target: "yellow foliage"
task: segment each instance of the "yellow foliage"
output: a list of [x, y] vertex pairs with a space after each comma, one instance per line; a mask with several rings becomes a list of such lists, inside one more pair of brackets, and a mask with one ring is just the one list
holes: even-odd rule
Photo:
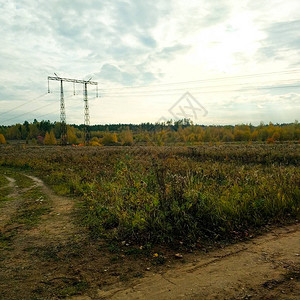
[[277, 131], [275, 131], [272, 137], [274, 141], [278, 141], [280, 138], [280, 133]]
[[95, 142], [99, 143], [99, 139], [97, 137], [93, 137], [91, 140], [91, 142]]
[[77, 142], [77, 137], [75, 133], [75, 128], [74, 128], [71, 126], [67, 126], [67, 140], [69, 144], [77, 144], [78, 140]]
[[96, 141], [90, 141], [89, 144], [89, 146], [101, 146], [101, 144], [100, 144]]
[[50, 141], [51, 145], [53, 145], [57, 144], [57, 140], [56, 139], [53, 131], [51, 129], [50, 136]]
[[118, 142], [116, 133], [105, 132], [104, 136], [102, 140], [103, 145], [112, 145]]
[[44, 144], [47, 145], [53, 145], [57, 144], [57, 143], [56, 139], [52, 130], [51, 131], [49, 135], [49, 131], [48, 133], [47, 131], [44, 139]]
[[3, 134], [0, 134], [0, 144], [6, 144], [6, 140]]
[[49, 132], [46, 132], [45, 137], [43, 143], [44, 141], [44, 145], [50, 145], [50, 136]]
[[123, 145], [128, 146], [133, 144], [133, 135], [131, 131], [132, 130], [125, 130], [127, 131], [123, 131], [120, 136], [122, 144]]
[[118, 141], [116, 133], [113, 133], [112, 138], [114, 143], [117, 143]]

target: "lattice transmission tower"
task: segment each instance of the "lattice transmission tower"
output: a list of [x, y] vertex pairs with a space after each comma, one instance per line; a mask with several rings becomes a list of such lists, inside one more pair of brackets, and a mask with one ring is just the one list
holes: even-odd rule
[[49, 82], [50, 80], [61, 81], [60, 88], [60, 122], [61, 144], [66, 146], [67, 142], [67, 134], [66, 115], [64, 97], [63, 85], [63, 81], [68, 82], [73, 82], [74, 96], [75, 94], [75, 84], [78, 83], [83, 84], [84, 111], [84, 144], [88, 143], [90, 139], [90, 135], [89, 131], [90, 121], [88, 101], [88, 97], [87, 84], [96, 85], [96, 97], [98, 97], [98, 82], [92, 82], [91, 79], [87, 80], [83, 80], [64, 78], [59, 77], [55, 72], [55, 77], [48, 76], [48, 93], [50, 93], [50, 89]]

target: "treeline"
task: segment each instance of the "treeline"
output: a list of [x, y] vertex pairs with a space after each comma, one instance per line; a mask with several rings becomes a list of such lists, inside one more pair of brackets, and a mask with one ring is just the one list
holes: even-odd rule
[[[170, 121], [163, 123], [144, 123], [139, 125], [127, 124], [91, 125], [89, 129], [92, 145], [133, 145], [131, 144], [143, 145], [147, 144], [154, 145], [186, 145], [184, 144], [196, 145], [205, 142], [245, 142], [254, 141], [270, 143], [288, 141], [300, 141], [300, 125], [298, 121], [288, 124], [261, 124], [257, 126], [249, 124], [243, 124], [232, 126], [212, 126], [196, 125], [186, 119], [175, 121]], [[1, 137], [0, 142], [14, 140], [24, 140], [28, 143], [48, 144], [49, 145], [59, 143], [61, 123], [42, 120], [41, 122], [35, 120], [31, 123], [26, 121], [22, 124], [17, 124], [10, 126], [1, 126], [0, 131]], [[84, 125], [67, 125], [67, 140], [68, 144], [79, 144], [83, 142], [84, 132]]]

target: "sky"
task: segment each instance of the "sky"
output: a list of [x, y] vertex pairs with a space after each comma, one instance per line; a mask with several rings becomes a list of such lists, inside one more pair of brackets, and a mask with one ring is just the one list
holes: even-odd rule
[[[98, 82], [99, 94], [96, 98], [95, 85], [88, 85], [90, 120], [91, 124], [159, 122], [187, 118], [198, 124], [230, 124], [270, 122], [277, 123], [289, 123], [299, 119], [300, 113], [300, 0], [242, 0], [195, 1], [163, 0], [117, 0], [113, 1], [51, 0], [0, 0], [0, 125], [10, 125], [19, 122], [38, 120], [60, 121], [60, 81], [50, 81], [48, 94], [48, 76], [58, 76], [64, 78], [87, 80], [92, 77], [92, 81]], [[84, 118], [83, 84], [76, 84], [74, 94], [73, 83], [63, 82], [67, 124], [83, 124]]]

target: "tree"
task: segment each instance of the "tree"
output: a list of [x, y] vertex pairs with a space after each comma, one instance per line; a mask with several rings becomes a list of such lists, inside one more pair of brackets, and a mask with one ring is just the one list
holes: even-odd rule
[[55, 136], [54, 137], [54, 133], [51, 129], [50, 133], [50, 135], [48, 131], [47, 130], [44, 140], [44, 144], [47, 145], [55, 145], [57, 142]]
[[7, 138], [10, 139], [19, 139], [17, 140], [21, 139], [21, 133], [19, 129], [20, 124], [15, 124], [17, 125], [14, 125], [8, 128], [7, 133]]
[[234, 140], [237, 141], [249, 141], [251, 136], [250, 129], [251, 128], [247, 125], [243, 124], [239, 125], [236, 125], [234, 128]]
[[39, 135], [39, 131], [36, 125], [37, 124], [29, 124], [29, 129], [28, 138], [35, 138]]
[[225, 142], [232, 142], [234, 139], [234, 135], [228, 130], [223, 134], [222, 141]]
[[78, 140], [77, 142], [77, 137], [75, 132], [75, 128], [71, 126], [67, 126], [67, 140], [69, 144], [77, 144]]
[[121, 141], [122, 145], [127, 146], [129, 146], [133, 144], [133, 135], [131, 130], [127, 129], [127, 130], [122, 132], [120, 136]]
[[0, 134], [0, 144], [6, 144], [6, 140], [3, 134]]
[[44, 141], [44, 145], [50, 145], [50, 135], [48, 131], [47, 131], [45, 135], [44, 139], [43, 143]]
[[57, 141], [54, 134], [53, 130], [51, 130], [50, 133], [50, 141], [51, 145], [56, 145], [57, 143]]
[[105, 132], [104, 136], [102, 140], [103, 145], [113, 145], [117, 143], [117, 137], [116, 133]]

